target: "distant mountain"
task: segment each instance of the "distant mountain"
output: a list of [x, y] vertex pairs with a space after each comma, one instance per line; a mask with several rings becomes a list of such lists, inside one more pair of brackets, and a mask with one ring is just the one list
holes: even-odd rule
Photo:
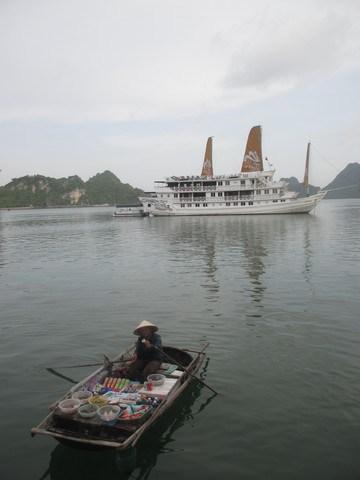
[[[304, 188], [304, 187], [303, 183], [300, 183], [296, 177], [291, 177], [287, 178], [281, 178], [281, 181], [285, 181], [288, 185], [288, 189], [291, 191], [299, 193], [299, 196], [305, 196], [307, 193]], [[321, 189], [320, 188], [320, 187], [309, 185], [309, 191], [310, 195], [314, 194]]]
[[116, 175], [109, 171], [105, 171], [90, 178], [85, 184], [87, 197], [89, 204], [127, 204], [138, 203], [138, 196], [143, 193], [141, 189], [134, 188], [128, 184], [123, 184]]
[[[360, 163], [349, 163], [335, 178], [335, 179], [326, 186], [324, 190], [330, 190], [327, 194], [325, 198], [327, 199], [346, 198], [360, 198]], [[331, 190], [336, 189], [338, 190]]]
[[114, 174], [109, 171], [105, 171], [96, 175], [85, 182], [78, 176], [57, 179], [40, 175], [22, 177], [14, 179], [8, 184], [0, 188], [0, 208], [28, 207], [73, 206], [80, 206], [102, 204], [131, 203], [138, 203], [138, 196], [143, 192], [139, 189], [134, 188], [127, 184], [123, 184]]

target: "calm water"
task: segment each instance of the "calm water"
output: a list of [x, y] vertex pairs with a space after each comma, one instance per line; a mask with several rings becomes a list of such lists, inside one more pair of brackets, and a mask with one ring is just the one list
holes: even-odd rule
[[[313, 215], [239, 217], [112, 219], [110, 209], [66, 209], [0, 212], [0, 288], [1, 300], [0, 343], [2, 447], [0, 451], [0, 479], [96, 479], [119, 480], [130, 477], [124, 471], [127, 460], [135, 465], [130, 478], [173, 479], [355, 479], [360, 479], [360, 293], [360, 201], [324, 201]], [[44, 368], [100, 360], [102, 352], [112, 356], [133, 341], [132, 329], [144, 317], [159, 324], [165, 343], [191, 348], [209, 340], [209, 360], [203, 372], [204, 379], [222, 394], [213, 399], [210, 391], [195, 384], [151, 433], [144, 437], [129, 459], [119, 458], [110, 452], [83, 452], [60, 446], [50, 438], [40, 437], [30, 438], [29, 429], [40, 421], [50, 404], [71, 385], [49, 374]], [[75, 379], [82, 379], [88, 369], [64, 370]]]

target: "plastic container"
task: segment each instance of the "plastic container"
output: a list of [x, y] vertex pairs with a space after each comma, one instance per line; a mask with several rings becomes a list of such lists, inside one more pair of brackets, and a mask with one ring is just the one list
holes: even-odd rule
[[77, 412], [78, 409], [81, 403], [80, 400], [76, 399], [65, 399], [67, 400], [62, 400], [58, 405], [59, 410], [64, 414], [71, 415]]
[[107, 422], [111, 422], [117, 419], [121, 410], [119, 406], [115, 405], [107, 405], [98, 409], [98, 415], [102, 421]]
[[81, 404], [83, 404], [87, 403], [92, 395], [92, 392], [91, 392], [87, 390], [79, 390], [81, 391], [74, 392], [72, 396], [72, 399], [76, 399], [80, 400]]
[[104, 396], [98, 395], [92, 395], [89, 400], [89, 403], [98, 406], [96, 407], [101, 407], [107, 405], [107, 400]]
[[88, 404], [84, 404], [79, 407], [78, 412], [79, 415], [84, 418], [91, 418], [95, 416], [98, 412], [99, 408], [95, 405]]
[[164, 375], [160, 374], [152, 374], [147, 377], [147, 381], [151, 383], [154, 386], [159, 386], [164, 384], [166, 378]]

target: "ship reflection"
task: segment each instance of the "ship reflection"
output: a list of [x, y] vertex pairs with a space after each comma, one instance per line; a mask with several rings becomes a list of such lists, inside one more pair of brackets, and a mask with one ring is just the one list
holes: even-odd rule
[[[253, 305], [256, 309], [263, 308], [262, 302], [264, 293], [266, 289], [265, 285], [263, 284], [262, 277], [265, 273], [265, 266], [264, 259], [267, 255], [267, 250], [263, 244], [266, 240], [261, 229], [261, 225], [258, 218], [252, 217], [243, 219], [239, 234], [244, 256], [246, 260], [244, 267], [249, 278], [250, 284], [248, 288]], [[247, 316], [256, 317], [260, 317], [262, 314], [258, 311], [253, 313], [248, 313]]]
[[313, 218], [314, 217], [309, 217], [306, 222], [304, 226], [303, 237], [304, 263], [303, 273], [305, 281], [311, 286], [312, 268], [313, 257], [312, 242], [311, 235], [310, 224]]
[[147, 479], [151, 471], [156, 465], [159, 455], [176, 452], [175, 448], [171, 446], [174, 439], [175, 432], [189, 421], [194, 421], [195, 417], [209, 404], [214, 397], [207, 397], [205, 401], [195, 406], [196, 401], [202, 392], [203, 386], [199, 383], [194, 381], [167, 413], [147, 432], [137, 446], [124, 452], [117, 453], [111, 450], [84, 450], [58, 445], [52, 452], [48, 471], [40, 478], [45, 479], [48, 474], [51, 480], [78, 480], [84, 478], [91, 480], [108, 479], [106, 480]]
[[[283, 292], [279, 290], [282, 279], [286, 277], [290, 279], [300, 274], [307, 284], [311, 287], [313, 254], [311, 245], [319, 222], [317, 218], [310, 215], [293, 215], [201, 217], [187, 217], [163, 219], [152, 219], [151, 227], [157, 239], [161, 238], [168, 253], [169, 262], [173, 265], [172, 273], [186, 281], [193, 280], [194, 291], [198, 292], [197, 285], [206, 291], [204, 297], [208, 304], [206, 308], [217, 316], [222, 314], [224, 300], [238, 304], [238, 311], [244, 313], [250, 324], [254, 324], [252, 320], [263, 316], [265, 307], [269, 305], [268, 301], [277, 308], [276, 299], [281, 297]], [[287, 255], [294, 259], [293, 263], [283, 263]], [[304, 262], [299, 264], [302, 251]], [[219, 304], [215, 307], [220, 311], [215, 311], [214, 303]]]
[[[266, 240], [272, 229], [264, 227], [264, 218], [252, 217], [237, 217], [200, 217], [195, 218], [183, 217], [157, 226], [162, 230], [167, 230], [166, 234], [170, 247], [170, 260], [178, 264], [181, 258], [182, 265], [189, 264], [189, 270], [194, 275], [194, 265], [198, 266], [197, 273], [202, 273], [203, 280], [200, 284], [207, 292], [206, 300], [213, 302], [220, 300], [220, 288], [240, 290], [256, 304], [260, 304], [265, 290], [262, 280], [265, 269], [264, 257], [267, 257]], [[223, 270], [228, 267], [239, 276], [237, 280], [224, 279]]]
[[210, 302], [217, 302], [219, 298], [220, 283], [218, 277], [217, 253], [219, 230], [216, 225], [209, 222], [209, 218], [196, 218], [182, 217], [183, 218], [172, 219], [176, 221], [170, 223], [164, 222], [161, 228], [167, 229], [167, 236], [170, 247], [171, 260], [176, 263], [180, 261], [185, 265], [189, 267], [189, 272], [194, 272], [194, 264], [198, 266], [198, 271], [202, 274], [200, 284], [205, 289], [207, 293], [206, 299]]

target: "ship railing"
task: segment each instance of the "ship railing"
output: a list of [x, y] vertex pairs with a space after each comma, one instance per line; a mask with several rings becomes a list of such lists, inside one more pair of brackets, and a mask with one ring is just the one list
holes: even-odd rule
[[[245, 196], [231, 196], [213, 197], [209, 198], [203, 197], [183, 197], [179, 198], [180, 203], [203, 202], [220, 203], [238, 201], [236, 202], [243, 201], [254, 200], [254, 195], [247, 195]], [[270, 199], [272, 199], [267, 196], [263, 198]]]

